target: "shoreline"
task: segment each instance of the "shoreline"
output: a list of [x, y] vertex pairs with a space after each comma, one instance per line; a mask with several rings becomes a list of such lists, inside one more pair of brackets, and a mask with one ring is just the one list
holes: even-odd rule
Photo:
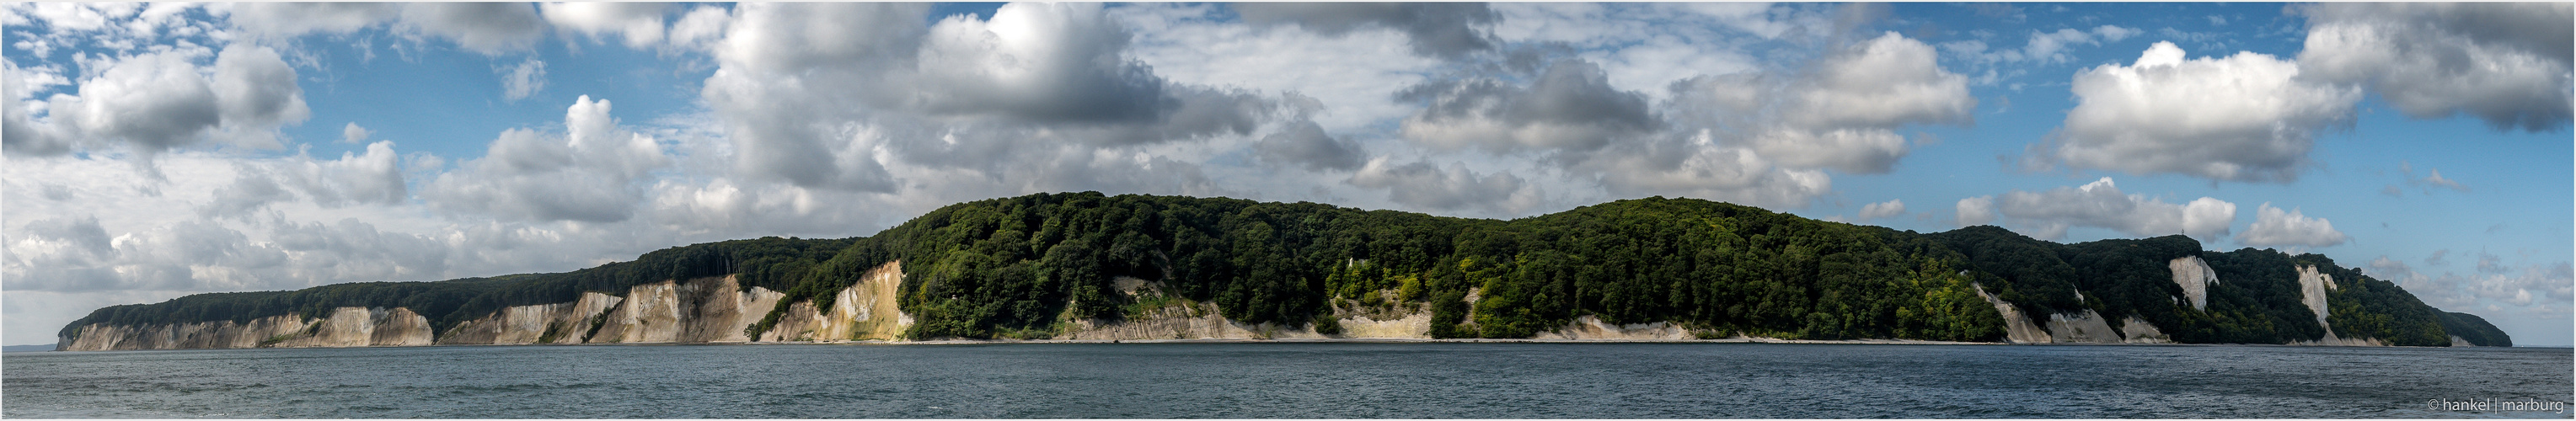
[[[1940, 341], [1893, 339], [1825, 340], [1800, 340], [1737, 337], [1718, 339], [1533, 339], [1483, 338], [1428, 339], [1422, 338], [1326, 338], [1280, 339], [1222, 338], [1115, 340], [1086, 340], [950, 339], [907, 341], [861, 340], [851, 341], [676, 342], [592, 343], [557, 344], [545, 343], [515, 344], [452, 344], [409, 346], [321, 347], [244, 348], [189, 348], [77, 351], [16, 351], [11, 353], [42, 352], [91, 352], [266, 349], [406, 348], [449, 347], [572, 346], [668, 346], [747, 345], [760, 346], [783, 345], [857, 345], [870, 346], [1064, 344], [1240, 344], [1263, 343], [1305, 344], [1360, 343], [1447, 343], [1470, 344], [1784, 344], [1807, 345], [1923, 345], [2050, 346], [2228, 346], [2357, 348], [2353, 346], [2268, 344], [2108, 343], [2029, 343]], [[2446, 348], [2432, 347], [2378, 346], [2370, 348]]]

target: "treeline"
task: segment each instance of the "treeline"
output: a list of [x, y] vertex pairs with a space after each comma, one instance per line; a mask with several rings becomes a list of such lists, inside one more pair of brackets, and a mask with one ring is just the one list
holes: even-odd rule
[[[737, 273], [744, 284], [782, 291], [789, 296], [751, 329], [754, 336], [770, 328], [792, 303], [809, 300], [828, 311], [835, 293], [888, 261], [905, 263], [898, 304], [917, 321], [904, 336], [915, 338], [1032, 338], [1056, 336], [1070, 319], [1122, 319], [1136, 303], [1114, 287], [1119, 276], [1151, 280], [1179, 298], [1216, 304], [1226, 319], [1335, 333], [1334, 312], [1419, 309], [1433, 312], [1433, 337], [1523, 338], [1590, 316], [1615, 324], [1671, 322], [1709, 336], [1745, 335], [1805, 339], [1886, 338], [1969, 341], [2001, 341], [2004, 323], [1996, 309], [1976, 295], [1978, 285], [2042, 322], [2050, 314], [2096, 311], [2116, 325], [2130, 315], [2154, 324], [2181, 343], [2280, 343], [2321, 338], [2325, 333], [2302, 302], [2293, 265], [2313, 263], [2336, 280], [2329, 319], [2337, 336], [2378, 338], [2402, 345], [2445, 345], [2453, 335], [2481, 345], [2510, 344], [2503, 334], [2474, 316], [2435, 311], [2400, 289], [2312, 254], [2292, 256], [2268, 250], [2204, 252], [2197, 241], [2181, 236], [2057, 245], [1986, 225], [1933, 234], [1829, 222], [1718, 202], [1657, 198], [1625, 200], [1510, 221], [1455, 218], [1314, 204], [1082, 192], [994, 199], [950, 205], [868, 237], [833, 240], [762, 238], [677, 247], [582, 271], [446, 281], [343, 284], [286, 292], [202, 294], [157, 304], [108, 307], [74, 323], [138, 324], [250, 319], [279, 314], [317, 315], [339, 306], [407, 307], [430, 318], [438, 331], [510, 306], [574, 301], [584, 290], [619, 295], [635, 284]], [[2170, 277], [2167, 261], [2198, 255], [2219, 272], [2206, 309], [2192, 309]]]
[[792, 289], [786, 302], [810, 298], [822, 304], [869, 266], [900, 259], [907, 265], [900, 303], [917, 320], [910, 337], [1052, 337], [1069, 318], [1118, 319], [1127, 297], [1114, 291], [1113, 278], [1124, 276], [1158, 281], [1180, 297], [1217, 304], [1223, 316], [1236, 321], [1300, 326], [1329, 321], [1334, 307], [1427, 306], [1434, 314], [1430, 333], [1436, 337], [1528, 337], [1590, 315], [1611, 323], [1673, 322], [1718, 335], [1738, 333], [1791, 338], [1907, 338], [1990, 342], [2002, 336], [2000, 317], [1958, 272], [1957, 255], [1912, 233], [1820, 221], [1716, 202], [1659, 198], [1614, 202], [1541, 217], [1510, 221], [1447, 218], [1390, 211], [1366, 211], [1309, 203], [1263, 203], [1244, 200], [1068, 193], [988, 200], [949, 206], [857, 243], [827, 270], [844, 274]]
[[[2060, 244], [2033, 239], [1997, 227], [1981, 226], [1928, 235], [1967, 256], [1981, 284], [2038, 321], [2050, 314], [2072, 314], [2095, 310], [2117, 329], [2129, 315], [2151, 323], [2180, 343], [2281, 343], [2322, 340], [2327, 330], [2315, 324], [2315, 312], [2305, 305], [2297, 273], [2298, 266], [2314, 266], [2336, 284], [2327, 291], [2328, 323], [2338, 338], [2378, 338], [2392, 345], [2446, 346], [2455, 335], [2481, 346], [2510, 346], [2509, 338], [2474, 315], [2447, 316], [2390, 282], [2375, 279], [2316, 254], [2291, 255], [2273, 250], [2243, 249], [2227, 252], [2205, 252], [2197, 241], [2178, 235], [2141, 239], [2117, 239], [2074, 244]], [[2221, 280], [2206, 286], [2207, 308], [2194, 308], [2185, 301], [2181, 287], [2172, 281], [2168, 262], [2186, 256], [2200, 256]]]

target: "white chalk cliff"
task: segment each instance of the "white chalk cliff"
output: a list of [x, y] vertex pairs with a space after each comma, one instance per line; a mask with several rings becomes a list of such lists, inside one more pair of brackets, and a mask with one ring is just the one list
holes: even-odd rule
[[[786, 304], [771, 326], [753, 339], [746, 331], [778, 307], [785, 294], [759, 287], [743, 288], [733, 276], [657, 282], [630, 287], [620, 295], [588, 291], [572, 302], [509, 307], [433, 334], [426, 319], [406, 308], [342, 307], [315, 319], [296, 315], [269, 316], [242, 323], [222, 321], [145, 326], [90, 324], [62, 342], [62, 350], [390, 346], [520, 344], [899, 341], [915, 320], [897, 305], [898, 288], [903, 278], [901, 262], [890, 262], [867, 271], [857, 283], [834, 293], [828, 310], [807, 299]], [[1414, 303], [1362, 306], [1355, 300], [1339, 300], [1329, 310], [1341, 333], [1319, 334], [1312, 325], [1248, 324], [1226, 319], [1217, 305], [1168, 295], [1157, 282], [1119, 277], [1116, 288], [1131, 299], [1159, 304], [1119, 321], [1066, 318], [1051, 339], [1074, 340], [1267, 339], [1429, 339], [1430, 312], [1427, 304]], [[2034, 318], [1979, 286], [1975, 291], [2003, 315], [2008, 343], [2169, 343], [2172, 339], [2153, 324], [2134, 316], [2124, 316], [2118, 329], [2093, 310]], [[1611, 324], [1583, 315], [1567, 325], [1534, 335], [1540, 340], [1693, 340], [1703, 333], [1669, 323]], [[2208, 287], [2220, 282], [2207, 264], [2194, 256], [2170, 260], [2171, 277], [2184, 292], [2176, 304], [2206, 310]], [[2318, 326], [2328, 326], [2327, 294], [2337, 285], [2312, 265], [2299, 267], [2303, 302], [2314, 312]], [[2320, 341], [2299, 343], [2326, 345], [2383, 345], [2377, 339], [2336, 337], [2330, 332]], [[1475, 294], [1470, 293], [1470, 313], [1461, 323], [1472, 323]], [[1382, 302], [1393, 302], [1394, 291], [1380, 291]]]

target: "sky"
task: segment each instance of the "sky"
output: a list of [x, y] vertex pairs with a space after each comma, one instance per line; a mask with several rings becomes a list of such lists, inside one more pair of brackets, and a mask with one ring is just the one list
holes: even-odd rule
[[835, 238], [869, 235], [949, 203], [1043, 192], [1219, 196], [1487, 218], [1525, 218], [1613, 200], [1657, 196], [1720, 200], [1815, 218], [1928, 232], [1989, 224], [2060, 243], [2187, 234], [2215, 252], [2251, 248], [2320, 254], [2405, 288], [2432, 306], [2483, 316], [2526, 345], [2570, 345], [2576, 172], [2571, 137], [2571, 4], [1673, 3], [1032, 4], [286, 3], [226, 4], [10, 3], [0, 17], [6, 99], [0, 140], [0, 344], [39, 344], [91, 309], [211, 292], [285, 290], [343, 282], [406, 281], [576, 270], [682, 244], [768, 236]]

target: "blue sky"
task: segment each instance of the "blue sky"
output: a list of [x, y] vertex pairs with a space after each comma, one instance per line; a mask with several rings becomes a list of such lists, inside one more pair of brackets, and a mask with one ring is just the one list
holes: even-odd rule
[[8, 114], [0, 231], [7, 239], [0, 307], [9, 344], [50, 342], [53, 330], [97, 307], [220, 291], [278, 290], [353, 281], [420, 280], [578, 269], [677, 244], [765, 236], [863, 236], [949, 203], [1057, 190], [1226, 196], [1478, 217], [1521, 218], [1609, 200], [1660, 195], [1728, 201], [1820, 218], [1930, 232], [1988, 223], [2056, 242], [2188, 233], [2215, 251], [2251, 247], [2319, 253], [2401, 285], [2436, 307], [2482, 315], [2529, 345], [2569, 345], [2576, 174], [2571, 168], [2568, 4], [1755, 4], [751, 4], [17, 4], [5, 14]]

